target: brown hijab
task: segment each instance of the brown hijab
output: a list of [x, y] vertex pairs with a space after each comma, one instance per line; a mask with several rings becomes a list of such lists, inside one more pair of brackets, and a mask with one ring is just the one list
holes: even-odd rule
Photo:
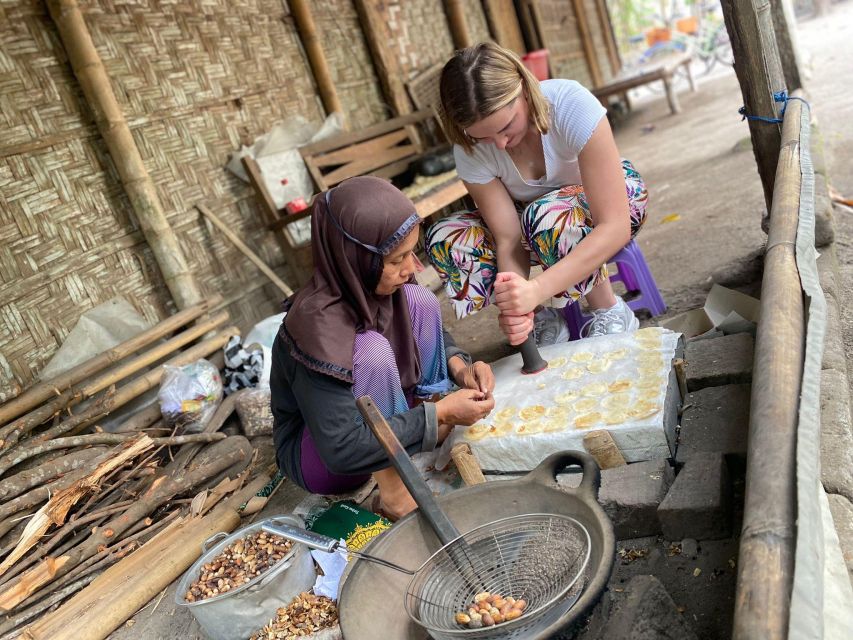
[[408, 395], [420, 380], [420, 367], [405, 292], [401, 289], [388, 296], [374, 294], [383, 270], [383, 260], [421, 221], [412, 202], [394, 186], [380, 178], [363, 176], [349, 179], [316, 198], [312, 213], [312, 248], [314, 271], [311, 279], [294, 297], [279, 331], [293, 357], [309, 368], [347, 382], [353, 383], [353, 350], [356, 333], [373, 329], [388, 339], [395, 355], [403, 389]]

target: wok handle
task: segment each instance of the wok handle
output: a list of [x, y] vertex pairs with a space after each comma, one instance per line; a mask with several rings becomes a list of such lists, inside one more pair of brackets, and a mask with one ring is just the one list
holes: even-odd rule
[[292, 541], [302, 543], [313, 549], [320, 550], [329, 553], [333, 552], [340, 544], [339, 540], [288, 524], [273, 521], [271, 524], [264, 524], [261, 528], [264, 532], [280, 536]]
[[439, 506], [432, 493], [406, 451], [370, 397], [366, 395], [356, 401], [358, 409], [371, 430], [387, 453], [390, 460], [421, 512], [430, 524], [444, 546], [459, 537], [460, 533]]
[[583, 475], [580, 485], [575, 491], [581, 494], [586, 499], [590, 499], [597, 502], [600, 485], [600, 470], [593, 457], [585, 452], [575, 451], [563, 451], [552, 454], [527, 475], [528, 480], [547, 486], [557, 486], [557, 475], [567, 467], [573, 464], [580, 464], [583, 469]]

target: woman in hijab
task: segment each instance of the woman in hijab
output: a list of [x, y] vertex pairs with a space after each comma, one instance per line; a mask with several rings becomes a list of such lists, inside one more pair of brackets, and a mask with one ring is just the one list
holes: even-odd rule
[[[414, 273], [422, 268], [414, 252], [421, 221], [411, 201], [387, 181], [373, 177], [355, 177], [317, 197], [312, 213], [313, 277], [293, 298], [273, 348], [271, 380], [274, 439], [279, 467], [289, 478], [310, 492], [324, 494], [342, 493], [361, 485], [373, 474], [379, 487], [379, 509], [392, 518], [400, 517], [417, 507], [385, 455], [384, 450], [363, 421], [354, 399], [369, 394], [409, 454], [432, 450], [445, 439], [454, 425], [470, 425], [486, 417], [493, 407], [494, 378], [488, 364], [475, 362], [443, 331], [438, 301], [432, 292], [414, 283]], [[430, 399], [450, 390], [454, 381], [461, 389], [434, 402]]]

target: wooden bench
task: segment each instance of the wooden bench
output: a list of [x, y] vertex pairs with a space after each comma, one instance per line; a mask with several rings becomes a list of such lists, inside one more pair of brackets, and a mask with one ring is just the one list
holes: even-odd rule
[[[417, 128], [430, 122], [435, 116], [433, 111], [426, 109], [393, 119], [356, 132], [345, 132], [299, 149], [308, 170], [319, 191], [325, 191], [348, 178], [361, 175], [371, 175], [390, 179], [405, 171], [411, 163], [417, 160], [430, 150], [423, 141], [425, 135]], [[425, 218], [465, 196], [467, 192], [462, 182], [454, 172], [449, 178], [413, 199], [418, 215]]]
[[681, 109], [673, 84], [673, 76], [680, 66], [685, 68], [691, 91], [698, 91], [690, 67], [692, 57], [691, 53], [686, 52], [681, 54], [671, 55], [636, 69], [621, 73], [608, 83], [592, 90], [593, 95], [597, 97], [607, 109], [608, 105], [607, 100], [612, 95], [622, 94], [630, 89], [657, 81], [662, 81], [664, 86], [668, 103], [673, 114], [680, 113]]

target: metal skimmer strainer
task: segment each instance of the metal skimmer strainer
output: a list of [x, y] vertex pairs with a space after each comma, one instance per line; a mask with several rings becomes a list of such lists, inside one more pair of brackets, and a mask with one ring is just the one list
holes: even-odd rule
[[[350, 552], [356, 556], [413, 576], [406, 591], [405, 606], [410, 617], [437, 639], [527, 638], [531, 636], [549, 611], [558, 606], [566, 610], [582, 591], [584, 571], [590, 558], [590, 537], [585, 527], [574, 518], [553, 514], [526, 514], [501, 519], [474, 529], [444, 545], [414, 571], [361, 552]], [[522, 617], [493, 626], [471, 630], [455, 622], [455, 613], [466, 612], [477, 594], [485, 591], [524, 600], [528, 603]], [[340, 544], [337, 540], [290, 526], [264, 526], [265, 531], [299, 541], [325, 551], [334, 551]]]

